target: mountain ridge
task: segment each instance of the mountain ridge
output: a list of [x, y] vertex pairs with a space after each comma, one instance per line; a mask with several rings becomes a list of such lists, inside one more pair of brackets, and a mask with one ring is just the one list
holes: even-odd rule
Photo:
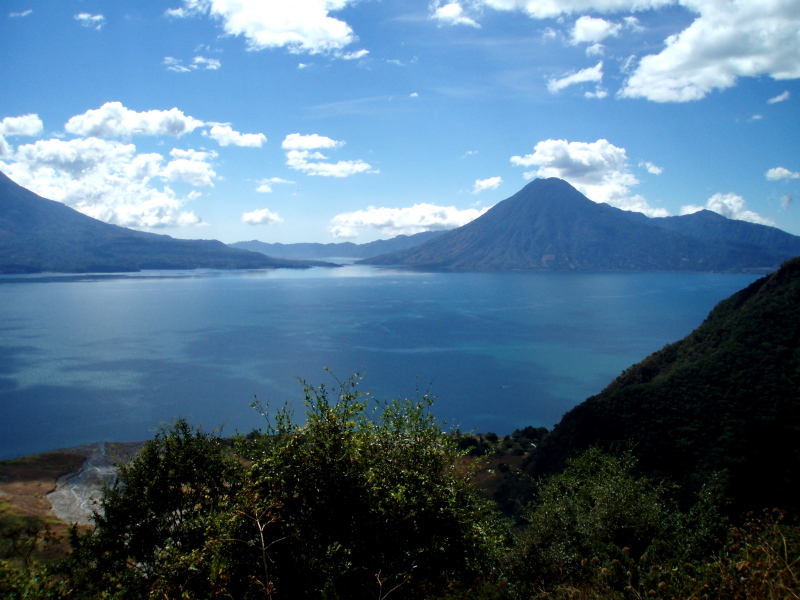
[[556, 178], [535, 180], [473, 221], [414, 248], [360, 261], [361, 264], [401, 266], [444, 271], [525, 270], [644, 271], [772, 271], [784, 261], [800, 253], [800, 238], [784, 232], [792, 241], [788, 244], [792, 251], [777, 250], [737, 239], [701, 238], [676, 229], [673, 222], [660, 223], [641, 214], [624, 211], [605, 204], [592, 202], [567, 182]]
[[311, 263], [269, 258], [257, 253], [231, 248], [216, 240], [182, 240], [163, 235], [132, 230], [93, 219], [61, 203], [43, 198], [21, 186], [0, 171], [0, 273], [14, 274], [50, 272], [73, 273], [98, 272], [134, 272], [147, 269], [192, 269], [201, 268], [224, 269], [301, 268], [323, 263]]
[[237, 242], [228, 245], [232, 247], [258, 252], [274, 257], [294, 259], [351, 258], [356, 259], [370, 258], [382, 254], [406, 249], [421, 244], [440, 235], [445, 231], [427, 231], [410, 235], [401, 235], [385, 240], [378, 240], [362, 244], [356, 244], [351, 242], [331, 243], [268, 243], [256, 240]]

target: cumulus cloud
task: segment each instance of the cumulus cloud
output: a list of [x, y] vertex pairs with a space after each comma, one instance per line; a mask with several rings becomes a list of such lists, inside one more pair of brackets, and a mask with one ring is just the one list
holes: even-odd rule
[[0, 135], [5, 136], [35, 136], [40, 134], [43, 129], [43, 123], [37, 114], [29, 114], [17, 117], [7, 117], [0, 121]]
[[472, 194], [477, 194], [483, 191], [491, 189], [497, 189], [502, 183], [502, 178], [498, 176], [493, 177], [481, 180], [476, 180], [473, 187]]
[[208, 161], [217, 157], [216, 152], [203, 152], [192, 150], [173, 149], [169, 154], [174, 158], [157, 174], [161, 177], [170, 181], [176, 181], [180, 180], [196, 187], [213, 186], [213, 179], [218, 176]]
[[258, 209], [251, 212], [242, 213], [242, 222], [251, 225], [267, 225], [275, 223], [279, 223], [283, 221], [279, 214], [271, 212], [268, 208], [261, 209]]
[[693, 205], [687, 205], [680, 208], [680, 215], [690, 214], [705, 209], [712, 211], [731, 219], [741, 220], [753, 223], [772, 226], [776, 224], [771, 220], [763, 217], [752, 211], [746, 209], [746, 202], [741, 196], [731, 193], [724, 194], [718, 193], [709, 198], [705, 206], [701, 207]]
[[441, 25], [465, 25], [480, 29], [480, 25], [474, 20], [466, 15], [462, 6], [457, 2], [451, 2], [444, 4], [438, 2], [432, 6], [433, 11], [430, 17], [435, 20]]
[[105, 17], [101, 14], [94, 15], [84, 12], [82, 13], [76, 14], [74, 18], [78, 21], [81, 26], [94, 29], [100, 31], [106, 22]]
[[9, 17], [14, 18], [26, 17], [33, 13], [33, 9], [28, 9], [23, 11], [17, 12], [13, 12], [9, 13]]
[[484, 213], [489, 208], [459, 210], [452, 206], [445, 207], [424, 203], [405, 208], [368, 207], [367, 209], [336, 215], [331, 221], [330, 231], [335, 238], [350, 238], [357, 237], [361, 231], [368, 229], [377, 230], [386, 235], [394, 236], [403, 234], [408, 235], [433, 230], [445, 230], [461, 226], [473, 220]]
[[571, 44], [588, 43], [592, 44], [600, 42], [609, 37], [617, 36], [622, 28], [622, 25], [600, 18], [596, 18], [588, 16], [582, 16], [576, 20], [573, 29], [571, 39]]
[[281, 147], [286, 150], [287, 164], [292, 169], [302, 171], [310, 175], [344, 178], [359, 173], [378, 173], [369, 164], [361, 160], [330, 162], [327, 156], [317, 150], [322, 149], [334, 149], [343, 146], [344, 142], [316, 134], [304, 135], [294, 133], [286, 136]]
[[[551, 19], [577, 14], [614, 14], [646, 11], [679, 4], [697, 17], [688, 27], [666, 38], [661, 52], [642, 57], [619, 93], [622, 97], [643, 98], [658, 102], [682, 102], [702, 99], [714, 90], [723, 90], [736, 85], [738, 78], [768, 76], [776, 80], [800, 79], [800, 37], [796, 34], [800, 27], [800, 15], [795, 2], [787, 0], [739, 0], [735, 2], [708, 0], [473, 0], [469, 5], [476, 14], [485, 9], [522, 12], [535, 19]], [[641, 31], [641, 26], [633, 16], [625, 16], [626, 27]], [[591, 29], [578, 29], [578, 35], [591, 35]]]
[[119, 102], [107, 102], [98, 109], [89, 110], [84, 114], [75, 116], [69, 119], [65, 126], [65, 130], [71, 133], [87, 137], [91, 136], [104, 138], [113, 137], [130, 137], [134, 135], [169, 135], [178, 137], [191, 132], [197, 128], [203, 126], [203, 122], [185, 114], [175, 107], [169, 110], [153, 110], [142, 112], [136, 112], [125, 107]]
[[771, 181], [775, 181], [785, 179], [795, 179], [800, 178], [800, 172], [793, 172], [783, 167], [776, 167], [768, 170], [765, 174], [766, 178]]
[[787, 90], [781, 94], [772, 98], [768, 99], [768, 104], [773, 104], [785, 101], [790, 98], [790, 92]]
[[166, 14], [171, 17], [182, 18], [197, 15], [207, 15], [221, 23], [225, 32], [231, 35], [244, 37], [250, 49], [257, 50], [284, 47], [293, 52], [319, 53], [340, 50], [354, 41], [355, 37], [351, 27], [344, 21], [332, 17], [330, 13], [344, 8], [357, 0], [271, 0], [267, 2], [260, 0], [240, 0], [233, 2], [226, 0], [183, 0], [183, 6], [176, 9], [169, 9]]
[[665, 47], [660, 53], [643, 57], [619, 94], [624, 97], [643, 98], [659, 102], [683, 102], [701, 99], [714, 90], [723, 90], [734, 86], [740, 77], [757, 77], [766, 75], [778, 80], [800, 78], [800, 37], [796, 34], [800, 26], [800, 13], [793, 2], [764, 2], [760, 0], [745, 0], [731, 3], [712, 0], [685, 0], [681, 3], [699, 15], [688, 28], [665, 39]]
[[309, 150], [323, 148], [337, 148], [345, 144], [343, 142], [334, 140], [328, 137], [316, 134], [304, 135], [297, 133], [293, 133], [287, 135], [282, 143], [282, 148], [286, 150]]
[[552, 93], [556, 93], [570, 86], [582, 83], [593, 82], [598, 84], [602, 82], [603, 74], [602, 68], [604, 63], [601, 60], [597, 65], [557, 79], [550, 79], [547, 84], [548, 90]]
[[603, 138], [591, 143], [549, 139], [537, 143], [532, 154], [511, 157], [511, 163], [518, 166], [537, 168], [524, 173], [525, 179], [556, 177], [566, 180], [593, 201], [607, 203], [620, 209], [641, 212], [652, 217], [668, 216], [668, 212], [663, 209], [651, 207], [641, 195], [631, 195], [631, 188], [639, 183], [638, 179], [630, 172], [625, 148], [616, 147]]
[[11, 156], [0, 162], [1, 169], [18, 183], [44, 197], [62, 202], [88, 215], [106, 222], [128, 227], [151, 228], [196, 225], [203, 225], [202, 220], [192, 212], [184, 209], [185, 205], [200, 195], [195, 190], [181, 197], [165, 182], [180, 180], [196, 186], [210, 185], [216, 175], [208, 162], [214, 155], [210, 153], [174, 149], [171, 153], [172, 160], [165, 162], [165, 157], [157, 153], [137, 153], [134, 144], [92, 137], [68, 140], [50, 139], [19, 146]]
[[207, 135], [219, 143], [222, 147], [233, 145], [243, 147], [261, 147], [267, 140], [266, 136], [262, 133], [252, 134], [243, 134], [234, 130], [227, 124], [214, 124], [208, 132]]

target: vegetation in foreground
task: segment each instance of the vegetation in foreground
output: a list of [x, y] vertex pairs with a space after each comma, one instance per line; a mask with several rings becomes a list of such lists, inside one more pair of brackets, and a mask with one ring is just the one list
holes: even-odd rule
[[430, 412], [430, 398], [381, 403], [359, 392], [357, 376], [333, 388], [305, 386], [306, 420], [298, 426], [288, 410], [264, 411], [265, 429], [237, 438], [232, 445], [181, 420], [162, 430], [131, 462], [121, 466], [116, 486], [106, 491], [92, 531], [70, 531], [71, 554], [46, 565], [34, 559], [48, 543], [48, 530], [40, 522], [12, 514], [0, 503], [0, 597], [87, 599], [194, 598], [507, 600], [562, 599], [800, 599], [800, 528], [798, 521], [800, 395], [800, 257], [720, 304], [694, 333], [627, 370], [602, 393], [570, 411], [551, 433], [527, 427], [507, 437], [446, 433]]
[[[629, 450], [615, 455], [593, 448], [569, 460], [564, 470], [535, 485], [534, 499], [514, 521], [481, 495], [474, 476], [482, 467], [470, 437], [446, 433], [430, 412], [430, 398], [381, 403], [358, 391], [358, 378], [350, 378], [334, 389], [305, 387], [306, 421], [296, 426], [289, 411], [264, 412], [266, 428], [235, 439], [233, 444], [180, 420], [163, 429], [132, 462], [122, 465], [117, 486], [106, 490], [93, 531], [70, 531], [71, 555], [47, 564], [31, 560], [32, 547], [44, 540], [39, 529], [4, 531], [0, 548], [0, 595], [5, 598], [123, 599], [144, 598], [483, 599], [508, 600], [543, 598], [797, 598], [800, 593], [800, 528], [780, 511], [752, 515], [737, 524], [724, 516], [726, 500], [717, 481], [709, 479], [688, 510], [677, 508], [675, 486], [635, 474], [636, 459]], [[514, 457], [513, 445], [505, 450], [501, 440], [494, 452]], [[517, 440], [540, 431], [517, 432]]]

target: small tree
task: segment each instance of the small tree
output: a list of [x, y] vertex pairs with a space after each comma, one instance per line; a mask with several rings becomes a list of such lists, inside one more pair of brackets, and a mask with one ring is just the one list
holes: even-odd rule
[[[225, 446], [221, 438], [190, 426], [183, 418], [158, 432], [153, 440], [147, 442], [134, 460], [120, 466], [116, 483], [105, 490], [100, 505], [101, 510], [94, 515], [95, 529], [87, 535], [72, 531], [74, 557], [86, 571], [87, 585], [119, 589], [122, 597], [141, 597], [156, 581], [162, 585], [172, 577], [181, 578], [180, 587], [197, 587], [209, 596], [209, 576], [197, 566], [207, 559], [208, 544], [216, 538], [220, 517], [240, 490], [243, 477], [242, 465]], [[196, 576], [186, 578], [193, 570]]]
[[[501, 533], [493, 513], [470, 486], [453, 438], [443, 433], [441, 425], [428, 411], [432, 399], [427, 398], [380, 403], [357, 391], [358, 377], [339, 382], [337, 391], [305, 385], [306, 424], [287, 428], [288, 419], [279, 417], [285, 428], [265, 432], [259, 457], [254, 455], [253, 487], [265, 516], [271, 589], [283, 598], [345, 597], [350, 598], [421, 597], [453, 580], [468, 581], [480, 573]], [[248, 515], [240, 520], [240, 539], [249, 539], [254, 567], [261, 559], [265, 546]]]
[[666, 536], [673, 525], [673, 515], [662, 499], [662, 490], [643, 477], [636, 477], [631, 472], [636, 460], [629, 451], [618, 457], [606, 454], [595, 447], [568, 461], [565, 471], [546, 480], [540, 490], [537, 502], [527, 516], [530, 524], [521, 541], [527, 580], [565, 581], [578, 577], [586, 561], [609, 562], [625, 554], [639, 556], [654, 542]]

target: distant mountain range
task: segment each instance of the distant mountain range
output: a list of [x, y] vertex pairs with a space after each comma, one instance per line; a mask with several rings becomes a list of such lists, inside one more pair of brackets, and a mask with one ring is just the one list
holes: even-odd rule
[[612, 450], [631, 448], [639, 460], [637, 468], [650, 476], [665, 477], [679, 485], [678, 496], [689, 497], [714, 476], [718, 477], [723, 490], [733, 501], [733, 509], [745, 511], [775, 506], [800, 511], [800, 444], [800, 300], [800, 257], [785, 263], [778, 271], [758, 281], [717, 305], [701, 326], [684, 339], [666, 347], [631, 367], [599, 394], [568, 411], [535, 452], [527, 469], [538, 476], [561, 471], [567, 458], [593, 445]]
[[351, 242], [320, 244], [322, 243], [267, 243], [256, 240], [232, 243], [231, 247], [263, 253], [270, 256], [291, 259], [328, 259], [335, 258], [362, 259], [399, 251], [414, 247], [441, 235], [445, 231], [429, 231], [411, 235], [400, 235], [387, 240], [379, 240], [362, 244], [356, 244]]
[[131, 272], [147, 269], [191, 269], [202, 268], [225, 269], [302, 268], [318, 263], [270, 258], [258, 253], [231, 248], [221, 242], [212, 240], [180, 240], [168, 236], [136, 231], [98, 221], [72, 209], [61, 203], [45, 199], [18, 185], [4, 174], [0, 172], [0, 274], [52, 272], [73, 273], [98, 272]]
[[513, 196], [499, 203], [474, 221], [412, 248], [362, 260], [363, 264], [401, 266], [432, 270], [471, 271], [520, 270], [649, 271], [772, 271], [787, 259], [800, 255], [800, 238], [772, 227], [731, 220], [709, 211], [684, 216], [656, 219], [591, 201], [564, 180], [551, 178], [535, 180]]

